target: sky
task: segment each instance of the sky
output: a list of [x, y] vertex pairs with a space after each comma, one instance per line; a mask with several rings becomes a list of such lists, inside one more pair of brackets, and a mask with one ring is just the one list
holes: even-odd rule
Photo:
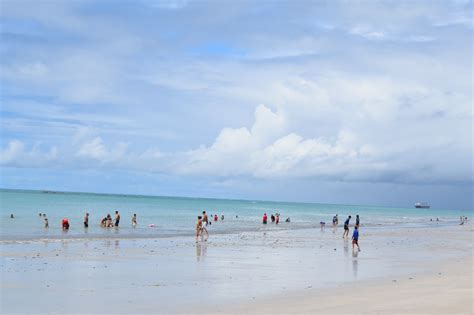
[[1, 0], [0, 5], [0, 92], [1, 108], [0, 167], [2, 188], [118, 193], [397, 206], [412, 207], [415, 202], [428, 202], [435, 208], [473, 210], [473, 134], [472, 1], [188, 1], [184, 0], [92, 1], [25, 1]]

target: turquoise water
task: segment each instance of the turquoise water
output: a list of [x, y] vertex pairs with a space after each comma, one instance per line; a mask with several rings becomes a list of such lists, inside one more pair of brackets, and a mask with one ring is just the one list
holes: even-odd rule
[[[246, 231], [281, 229], [320, 228], [319, 221], [325, 221], [330, 227], [333, 214], [338, 214], [340, 226], [348, 215], [352, 215], [351, 223], [355, 223], [355, 215], [360, 214], [362, 226], [378, 228], [389, 225], [412, 226], [458, 224], [460, 215], [470, 216], [470, 213], [457, 210], [415, 209], [365, 206], [280, 202], [237, 200], [188, 198], [76, 193], [47, 193], [39, 191], [7, 190], [0, 190], [1, 228], [0, 234], [3, 240], [23, 240], [49, 238], [106, 238], [165, 237], [185, 235], [193, 235], [196, 218], [204, 209], [209, 214], [218, 214], [220, 219], [209, 227], [210, 233], [232, 233]], [[114, 215], [117, 209], [121, 215], [120, 227], [106, 229], [99, 226], [100, 220], [108, 214]], [[277, 212], [281, 214], [281, 225], [268, 224], [264, 226], [260, 223], [264, 211], [269, 215]], [[71, 226], [69, 232], [62, 232], [61, 221], [65, 216], [69, 219]], [[90, 214], [88, 229], [84, 229], [82, 221], [86, 211]], [[136, 212], [139, 224], [135, 229], [131, 225], [131, 217]], [[38, 213], [46, 213], [49, 223], [49, 229], [44, 228], [43, 218]], [[287, 217], [291, 217], [291, 223], [284, 222]], [[430, 222], [438, 217], [440, 223]], [[225, 221], [220, 220], [221, 215], [225, 215]], [[15, 218], [10, 220], [10, 214], [14, 214]], [[152, 229], [148, 224], [155, 224]]]

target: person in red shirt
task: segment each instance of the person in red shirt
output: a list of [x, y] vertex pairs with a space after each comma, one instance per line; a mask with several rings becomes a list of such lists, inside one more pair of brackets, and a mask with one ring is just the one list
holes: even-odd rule
[[64, 230], [68, 230], [69, 228], [69, 222], [67, 218], [64, 218], [62, 221], [62, 229]]
[[268, 220], [267, 216], [267, 215], [268, 214], [264, 213], [263, 218], [263, 224], [267, 224], [267, 218]]
[[214, 221], [218, 221], [218, 216], [216, 215], [214, 215]]

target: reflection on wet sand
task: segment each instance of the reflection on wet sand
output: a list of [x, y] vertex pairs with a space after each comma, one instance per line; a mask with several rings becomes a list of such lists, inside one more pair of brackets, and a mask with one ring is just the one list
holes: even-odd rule
[[353, 274], [355, 278], [357, 278], [358, 268], [358, 251], [352, 251], [352, 262]]
[[197, 243], [196, 246], [196, 258], [198, 262], [206, 256], [207, 248], [207, 243]]

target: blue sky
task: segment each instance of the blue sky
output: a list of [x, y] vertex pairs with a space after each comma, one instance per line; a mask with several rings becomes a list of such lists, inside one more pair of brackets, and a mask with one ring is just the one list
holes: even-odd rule
[[409, 206], [418, 201], [426, 201], [439, 208], [473, 208], [472, 129], [472, 1], [383, 1], [379, 2], [297, 1], [79, 1], [4, 1], [0, 2], [1, 30], [1, 144], [0, 151], [1, 187], [148, 194]]

